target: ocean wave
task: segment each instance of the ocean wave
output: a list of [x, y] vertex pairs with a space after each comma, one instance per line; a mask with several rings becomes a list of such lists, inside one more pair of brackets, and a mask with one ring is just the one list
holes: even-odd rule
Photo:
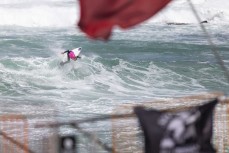
[[[0, 25], [5, 26], [14, 25], [28, 27], [71, 27], [75, 26], [79, 19], [80, 14], [79, 2], [74, 0], [43, 0], [39, 1], [29, 0], [5, 0], [0, 2], [0, 16], [1, 20]], [[166, 23], [183, 23], [187, 24], [192, 23], [197, 23], [197, 21], [193, 14], [186, 0], [174, 0], [164, 9], [155, 16], [149, 19], [145, 24], [153, 22]], [[193, 2], [202, 20], [206, 20], [210, 23], [224, 24], [229, 22], [229, 16], [228, 5], [227, 0], [216, 1], [210, 0], [203, 0], [199, 1], [195, 0]]]
[[60, 1], [55, 0], [49, 1], [45, 0], [39, 1], [24, 0], [22, 1], [5, 1], [5, 3], [1, 2], [0, 5], [0, 16], [1, 20], [0, 25], [3, 26], [7, 26], [12, 25], [28, 27], [70, 27], [75, 26], [77, 18], [78, 10], [77, 6], [75, 1]]
[[[198, 23], [196, 18], [187, 0], [177, 0], [176, 1], [172, 1], [167, 7], [156, 15], [155, 18], [151, 18], [148, 23], [153, 22], [174, 23], [184, 23], [182, 24]], [[208, 0], [192, 0], [192, 2], [199, 16], [202, 21], [208, 21], [208, 23], [227, 24], [228, 24], [229, 18], [229, 13], [228, 9], [229, 5], [227, 1], [225, 0], [218, 1]]]
[[[54, 57], [44, 58], [39, 57], [25, 58], [21, 57], [15, 58], [5, 57], [0, 60], [0, 65], [1, 69], [0, 74], [2, 81], [2, 90], [7, 91], [6, 95], [8, 95], [12, 87], [12, 91], [17, 92], [18, 96], [25, 96], [28, 94], [35, 97], [38, 95], [46, 96], [56, 94], [62, 93], [63, 94], [71, 95], [68, 91], [75, 93], [83, 94], [79, 98], [87, 93], [86, 95], [90, 97], [95, 94], [96, 96], [103, 97], [111, 96], [122, 97], [131, 97], [135, 99], [142, 96], [150, 97], [158, 95], [156, 93], [164, 91], [164, 93], [173, 94], [179, 92], [180, 90], [184, 93], [190, 93], [189, 89], [204, 90], [203, 86], [190, 76], [183, 76], [176, 72], [153, 63], [154, 62], [136, 63], [117, 58], [113, 58], [109, 60], [105, 60], [99, 56], [82, 56], [81, 60], [76, 62], [72, 62], [62, 67], [58, 65], [61, 60]], [[182, 84], [182, 80], [185, 80]], [[88, 92], [90, 89], [90, 95]]]

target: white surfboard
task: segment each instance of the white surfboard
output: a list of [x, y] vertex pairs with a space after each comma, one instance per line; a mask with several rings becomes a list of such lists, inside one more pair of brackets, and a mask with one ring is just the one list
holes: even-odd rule
[[[75, 55], [75, 56], [79, 56], [80, 53], [82, 49], [81, 47], [77, 47], [79, 48], [75, 48], [69, 51], [73, 51]], [[65, 64], [68, 60], [68, 56], [65, 52], [65, 54], [63, 54], [62, 62], [60, 63], [61, 65]]]
[[73, 51], [75, 55], [75, 56], [79, 56], [80, 53], [82, 49], [81, 47], [77, 48], [70, 50]]

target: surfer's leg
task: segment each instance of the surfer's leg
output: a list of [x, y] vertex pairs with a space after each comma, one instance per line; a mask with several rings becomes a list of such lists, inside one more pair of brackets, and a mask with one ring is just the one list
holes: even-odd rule
[[68, 53], [67, 55], [67, 61], [63, 62], [64, 61], [60, 62], [60, 64], [61, 66], [65, 65], [65, 64], [70, 62], [70, 58]]
[[69, 53], [71, 52], [68, 52], [68, 56], [66, 57], [68, 57], [68, 61], [66, 62], [70, 62], [70, 58]]

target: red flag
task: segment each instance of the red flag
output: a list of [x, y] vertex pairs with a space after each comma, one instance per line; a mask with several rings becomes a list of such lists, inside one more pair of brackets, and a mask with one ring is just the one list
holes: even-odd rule
[[80, 4], [81, 12], [80, 20], [78, 24], [81, 30], [91, 37], [95, 39], [95, 38], [99, 38], [108, 39], [111, 34], [112, 28], [115, 24], [123, 28], [127, 28], [135, 25], [149, 18], [155, 14], [170, 2], [172, 0], [80, 0]]

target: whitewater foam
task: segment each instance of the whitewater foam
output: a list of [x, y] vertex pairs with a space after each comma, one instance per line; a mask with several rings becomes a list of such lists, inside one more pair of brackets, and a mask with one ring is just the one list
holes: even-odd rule
[[[213, 1], [215, 0], [192, 0], [192, 2], [196, 10], [202, 21], [206, 20], [210, 23], [224, 24], [228, 24], [229, 20], [229, 12], [228, 7], [229, 9], [229, 4], [227, 0]], [[175, 23], [197, 23], [197, 19], [195, 18], [194, 14], [191, 9], [187, 0], [175, 0], [170, 3], [165, 9], [160, 12], [153, 18], [151, 18], [149, 22], [161, 22], [166, 23], [170, 22]]]
[[15, 25], [19, 26], [30, 27], [70, 27], [75, 26], [77, 18], [78, 11], [77, 6], [75, 1], [53, 1], [46, 1], [48, 0], [36, 1], [28, 0], [16, 1], [10, 0], [12, 1], [4, 1], [0, 3], [0, 16], [1, 20], [0, 25], [3, 26]]
[[[80, 14], [79, 2], [74, 0], [42, 0], [38, 1], [30, 0], [4, 0], [0, 2], [0, 20], [1, 18], [0, 26], [8, 26], [12, 25], [28, 27], [75, 27], [79, 19]], [[156, 15], [148, 20], [145, 24], [154, 22], [165, 23], [173, 22], [176, 23], [198, 23], [192, 12], [186, 0], [174, 0], [164, 9]], [[224, 24], [229, 24], [229, 5], [227, 0], [213, 1], [215, 0], [192, 0], [192, 1], [202, 20], [206, 20], [211, 23]]]

